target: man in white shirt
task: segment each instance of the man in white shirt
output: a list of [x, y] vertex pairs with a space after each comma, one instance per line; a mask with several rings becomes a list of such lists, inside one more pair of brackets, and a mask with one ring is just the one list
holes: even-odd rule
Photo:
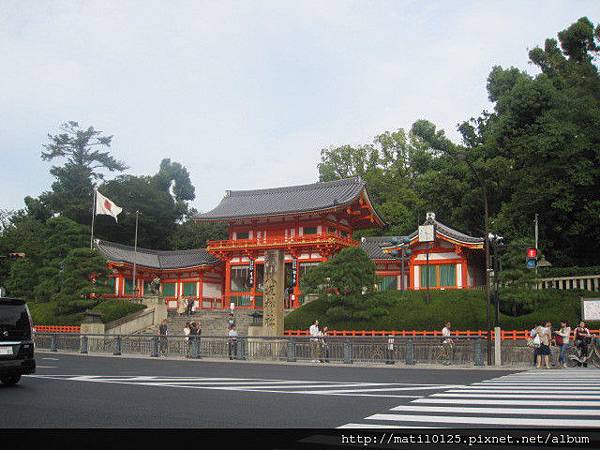
[[232, 360], [236, 358], [237, 350], [237, 342], [238, 334], [235, 328], [234, 324], [229, 330], [228, 334], [229, 338], [228, 347], [229, 345], [229, 359]]
[[313, 324], [309, 328], [309, 334], [311, 337], [311, 350], [312, 362], [319, 362], [319, 351], [320, 347], [319, 342], [319, 337], [320, 333], [318, 320], [315, 320]]
[[444, 365], [450, 365], [452, 360], [453, 352], [453, 340], [450, 338], [451, 334], [451, 323], [447, 322], [445, 326], [442, 330], [442, 335], [444, 339], [442, 343], [444, 347], [445, 357]]

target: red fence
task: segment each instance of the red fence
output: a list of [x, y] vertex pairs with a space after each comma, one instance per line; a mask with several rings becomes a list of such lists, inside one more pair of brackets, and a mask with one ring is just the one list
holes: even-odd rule
[[80, 326], [56, 326], [40, 325], [36, 325], [33, 327], [35, 332], [62, 333], [80, 333]]
[[[327, 335], [332, 336], [357, 337], [388, 336], [411, 337], [420, 337], [427, 336], [431, 337], [442, 336], [441, 330], [427, 331], [407, 330], [395, 331], [373, 330], [329, 330]], [[501, 340], [518, 340], [530, 338], [530, 330], [501, 330]], [[452, 336], [467, 337], [486, 337], [488, 333], [484, 330], [452, 330]], [[283, 335], [290, 336], [309, 336], [308, 330], [286, 330]], [[593, 334], [599, 334], [600, 330], [589, 330]], [[494, 331], [492, 331], [491, 338], [495, 337]]]

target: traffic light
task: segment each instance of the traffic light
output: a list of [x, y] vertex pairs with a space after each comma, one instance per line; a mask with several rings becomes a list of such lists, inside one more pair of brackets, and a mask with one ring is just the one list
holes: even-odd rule
[[537, 262], [538, 252], [536, 248], [528, 248], [527, 250], [527, 254], [526, 261], [528, 270], [529, 269], [535, 269], [537, 266]]

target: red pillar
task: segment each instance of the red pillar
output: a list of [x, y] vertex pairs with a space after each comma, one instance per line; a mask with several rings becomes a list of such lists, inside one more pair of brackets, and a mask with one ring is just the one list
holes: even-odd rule
[[225, 287], [223, 299], [223, 309], [227, 309], [229, 306], [231, 296], [230, 293], [230, 276], [231, 278], [230, 267], [231, 269], [229, 258], [225, 263]]

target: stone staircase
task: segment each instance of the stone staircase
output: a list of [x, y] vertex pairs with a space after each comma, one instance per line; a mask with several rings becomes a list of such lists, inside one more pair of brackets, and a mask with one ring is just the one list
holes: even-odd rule
[[[167, 318], [168, 329], [170, 335], [183, 335], [183, 330], [187, 322], [195, 321], [200, 324], [201, 331], [203, 336], [226, 336], [228, 332], [228, 326], [229, 310], [199, 310], [190, 316], [188, 315], [179, 315], [170, 312]], [[234, 316], [236, 323], [236, 329], [240, 335], [244, 336], [248, 334], [248, 328], [252, 323], [253, 319], [251, 315], [254, 311], [250, 310], [242, 311], [238, 310], [234, 312]], [[154, 325], [135, 334], [158, 334], [158, 325]]]

